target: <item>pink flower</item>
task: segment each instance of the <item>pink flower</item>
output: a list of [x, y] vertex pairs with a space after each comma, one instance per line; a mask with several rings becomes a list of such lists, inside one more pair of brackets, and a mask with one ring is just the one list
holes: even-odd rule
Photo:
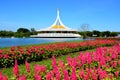
[[51, 80], [52, 74], [52, 72], [48, 72], [46, 75], [46, 80]]
[[64, 80], [70, 80], [68, 73], [68, 71], [64, 69], [63, 72], [64, 76]]
[[113, 64], [114, 69], [115, 68], [117, 67], [117, 63], [115, 61]]
[[106, 65], [106, 62], [104, 57], [101, 57], [100, 62], [100, 66]]
[[38, 64], [35, 64], [34, 69], [34, 74], [37, 75], [38, 75], [40, 71], [39, 66]]
[[113, 53], [111, 57], [113, 59], [117, 58], [117, 54], [115, 53]]
[[119, 75], [119, 71], [116, 71], [115, 74], [115, 75], [118, 79]]
[[71, 79], [72, 80], [77, 80], [76, 71], [76, 70], [73, 66], [72, 68]]
[[46, 66], [42, 65], [40, 67], [39, 65], [40, 72], [42, 72], [46, 71]]
[[71, 66], [72, 66], [72, 60], [70, 56], [68, 56], [67, 59], [68, 64]]
[[77, 66], [77, 62], [76, 57], [72, 59], [72, 67], [76, 67]]
[[109, 77], [110, 78], [111, 78], [112, 80], [113, 76], [110, 72]]
[[87, 74], [85, 75], [84, 76], [84, 80], [89, 80], [89, 75]]
[[0, 80], [8, 80], [8, 76], [2, 76], [2, 73], [0, 73]]
[[87, 52], [86, 56], [87, 60], [87, 63], [90, 64], [92, 63], [92, 55], [91, 57], [92, 54]]
[[60, 69], [61, 67], [63, 69], [64, 68], [64, 64], [62, 60], [59, 60]]
[[118, 60], [118, 64], [120, 65], [120, 60]]
[[8, 78], [9, 77], [5, 76], [4, 75], [3, 80], [8, 80]]
[[60, 80], [60, 71], [57, 71], [56, 76], [56, 80]]
[[56, 66], [56, 59], [53, 55], [52, 58], [52, 65], [54, 69]]
[[36, 76], [37, 75], [41, 72], [44, 72], [46, 70], [46, 66], [42, 65], [41, 66], [37, 64], [35, 64], [34, 68], [34, 72]]
[[84, 78], [84, 70], [81, 70], [79, 73], [80, 78]]
[[0, 80], [3, 80], [3, 77], [1, 71], [0, 74]]
[[18, 80], [26, 80], [26, 75], [23, 75], [19, 77]]
[[42, 80], [42, 77], [38, 75], [35, 75], [34, 78], [36, 80]]
[[97, 80], [97, 76], [96, 73], [93, 72], [91, 75], [92, 75], [92, 79], [95, 80]]
[[26, 60], [25, 64], [27, 72], [30, 73], [30, 66], [28, 62]]
[[13, 73], [15, 76], [16, 77], [20, 76], [19, 75], [19, 68], [17, 62], [17, 60], [15, 60], [15, 64], [13, 68]]
[[100, 76], [100, 80], [107, 77], [108, 76], [106, 71], [101, 69], [98, 69], [98, 75]]
[[60, 74], [59, 67], [57, 66], [53, 68], [53, 72], [56, 78], [56, 80], [60, 80]]

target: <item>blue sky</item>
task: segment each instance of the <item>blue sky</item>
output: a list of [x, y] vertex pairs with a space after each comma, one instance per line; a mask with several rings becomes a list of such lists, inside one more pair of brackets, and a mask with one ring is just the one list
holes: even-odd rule
[[80, 26], [83, 24], [89, 24], [89, 30], [93, 30], [106, 31], [106, 30], [113, 31], [120, 31], [120, 0], [0, 0], [0, 30], [10, 30], [15, 31], [19, 28], [22, 27], [30, 29], [30, 28], [34, 28], [37, 30], [41, 29], [46, 28], [53, 24], [56, 18], [56, 11], [58, 7], [60, 10], [60, 16], [63, 23], [67, 26], [74, 29], [80, 29]]

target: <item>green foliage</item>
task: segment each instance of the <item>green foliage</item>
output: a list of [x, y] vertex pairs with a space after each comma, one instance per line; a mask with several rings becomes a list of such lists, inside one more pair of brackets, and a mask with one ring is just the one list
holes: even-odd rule
[[119, 32], [115, 32], [105, 31], [102, 32], [97, 30], [92, 30], [94, 31], [86, 31], [78, 32], [79, 34], [86, 38], [89, 37], [114, 37], [118, 36]]
[[26, 28], [21, 28], [17, 29], [17, 32], [15, 33], [15, 37], [29, 37], [30, 35], [30, 30], [29, 30]]
[[25, 33], [19, 32], [21, 33], [16, 32], [14, 36], [15, 37], [29, 37], [30, 35], [30, 33]]
[[102, 31], [102, 36], [105, 37], [110, 37], [110, 33], [112, 32], [109, 31], [104, 31], [103, 33]]
[[110, 35], [111, 37], [118, 36], [118, 33], [116, 32], [111, 32]]
[[17, 32], [3, 30], [0, 31], [0, 37], [30, 37], [30, 35], [36, 35], [37, 33], [34, 28], [30, 28], [32, 29], [30, 30], [26, 28], [21, 28], [17, 29]]
[[10, 31], [7, 31], [3, 30], [5, 31], [0, 31], [0, 37], [10, 37], [14, 36], [14, 32]]
[[17, 29], [17, 32], [20, 33], [26, 33], [30, 32], [28, 29], [24, 28], [21, 28]]
[[100, 31], [94, 30], [93, 31], [93, 35], [97, 35], [94, 37], [100, 37]]

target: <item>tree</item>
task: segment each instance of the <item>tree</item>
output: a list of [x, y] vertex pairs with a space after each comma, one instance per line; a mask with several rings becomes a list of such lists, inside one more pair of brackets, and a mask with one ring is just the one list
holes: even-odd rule
[[110, 33], [112, 32], [109, 31], [104, 31], [103, 33], [102, 31], [102, 36], [105, 37], [110, 37]]
[[88, 31], [86, 31], [86, 35], [90, 37], [92, 37], [93, 33], [94, 32]]
[[96, 30], [93, 30], [93, 36], [98, 37], [100, 37], [101, 32]]
[[118, 36], [118, 33], [116, 32], [111, 32], [110, 35], [112, 37]]
[[37, 31], [33, 28], [31, 28], [31, 32], [35, 32]]
[[15, 37], [29, 37], [30, 35], [30, 30], [26, 28], [21, 28], [17, 29], [17, 32], [15, 33]]
[[0, 31], [0, 37], [10, 37], [14, 36], [14, 32], [10, 31], [7, 31], [3, 30], [5, 31]]
[[31, 32], [26, 28], [20, 28], [16, 30], [18, 31], [16, 32], [21, 33], [26, 33]]
[[86, 31], [88, 31], [89, 25], [90, 24], [83, 24], [82, 23], [81, 28], [83, 32], [83, 39], [86, 39], [87, 37]]
[[36, 35], [37, 33], [35, 29], [33, 28], [31, 28], [31, 35]]

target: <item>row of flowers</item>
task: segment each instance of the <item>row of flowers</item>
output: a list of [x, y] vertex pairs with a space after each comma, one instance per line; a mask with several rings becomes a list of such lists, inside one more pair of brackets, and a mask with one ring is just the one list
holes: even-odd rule
[[[15, 64], [13, 68], [13, 75], [12, 79], [17, 80], [28, 80], [26, 79], [35, 80], [120, 80], [120, 44], [119, 44], [112, 47], [106, 48], [108, 47], [100, 47], [95, 50], [97, 51], [91, 52], [84, 52], [86, 53], [80, 52], [80, 53], [77, 57], [71, 58], [69, 55], [67, 58], [67, 63], [64, 63], [62, 60], [56, 61], [56, 59], [53, 55], [52, 60], [52, 68], [53, 69], [49, 70], [45, 67], [47, 66], [35, 64], [34, 67], [34, 73], [31, 73], [30, 66], [28, 62], [27, 61], [25, 62], [26, 68], [26, 74], [22, 74], [22, 76], [19, 72], [19, 67], [16, 59]], [[0, 72], [0, 80], [8, 80], [8, 78], [7, 76], [3, 76]]]
[[96, 38], [96, 40], [116, 40], [120, 41], [120, 37], [109, 37], [105, 38]]
[[119, 42], [115, 40], [92, 40], [92, 41], [76, 42], [64, 42], [53, 44], [44, 45], [34, 46], [28, 46], [23, 48], [19, 46], [15, 47], [12, 47], [8, 50], [0, 50], [0, 66], [1, 64], [0, 68], [5, 67], [9, 67], [14, 65], [14, 61], [17, 60], [19, 64], [21, 64], [25, 62], [26, 59], [28, 62], [35, 61], [39, 61], [46, 58], [51, 58], [52, 56], [56, 56], [65, 55], [65, 54], [77, 52], [89, 49], [91, 49], [101, 46], [110, 46], [115, 44]]

